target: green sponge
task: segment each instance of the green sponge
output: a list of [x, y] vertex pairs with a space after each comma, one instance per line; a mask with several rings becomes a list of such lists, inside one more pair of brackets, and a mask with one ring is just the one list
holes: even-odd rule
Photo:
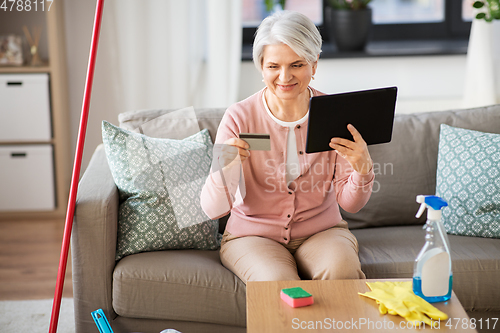
[[310, 305], [314, 303], [312, 295], [300, 287], [296, 287], [292, 288], [281, 289], [280, 296], [282, 300], [292, 307], [300, 307]]

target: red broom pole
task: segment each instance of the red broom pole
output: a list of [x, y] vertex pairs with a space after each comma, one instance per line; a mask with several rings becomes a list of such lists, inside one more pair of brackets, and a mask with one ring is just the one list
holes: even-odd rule
[[80, 123], [71, 184], [67, 210], [59, 265], [51, 318], [49, 329], [49, 333], [55, 333], [57, 330], [61, 301], [68, 256], [71, 233], [80, 173], [89, 112], [91, 95], [98, 44], [103, 10], [104, 0], [97, 0], [89, 60]]

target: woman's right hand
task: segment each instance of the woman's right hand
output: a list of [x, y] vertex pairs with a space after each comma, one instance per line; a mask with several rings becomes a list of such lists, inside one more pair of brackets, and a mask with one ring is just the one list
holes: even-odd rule
[[225, 167], [241, 161], [242, 164], [250, 155], [250, 151], [248, 150], [249, 146], [244, 140], [237, 138], [231, 138], [223, 142], [221, 154], [219, 160], [221, 167]]

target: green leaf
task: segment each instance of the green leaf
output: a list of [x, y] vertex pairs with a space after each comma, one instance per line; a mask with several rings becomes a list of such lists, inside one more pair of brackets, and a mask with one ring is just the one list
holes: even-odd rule
[[476, 19], [484, 19], [486, 16], [486, 14], [484, 13], [479, 13], [476, 15]]
[[484, 2], [480, 1], [476, 1], [473, 3], [473, 7], [475, 8], [479, 8], [478, 9], [483, 7], [484, 6]]
[[353, 0], [352, 3], [345, 0], [329, 0], [329, 3], [332, 8], [339, 10], [351, 10], [352, 5], [357, 3], [360, 0]]
[[264, 2], [266, 6], [266, 10], [269, 12], [273, 9], [274, 5], [274, 0], [264, 0]]

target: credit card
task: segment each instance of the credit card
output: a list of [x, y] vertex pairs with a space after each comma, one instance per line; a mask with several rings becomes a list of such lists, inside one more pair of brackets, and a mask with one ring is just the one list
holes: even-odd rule
[[257, 150], [270, 151], [271, 149], [270, 135], [268, 134], [250, 133], [240, 133], [238, 137], [248, 143], [250, 147], [249, 150]]

